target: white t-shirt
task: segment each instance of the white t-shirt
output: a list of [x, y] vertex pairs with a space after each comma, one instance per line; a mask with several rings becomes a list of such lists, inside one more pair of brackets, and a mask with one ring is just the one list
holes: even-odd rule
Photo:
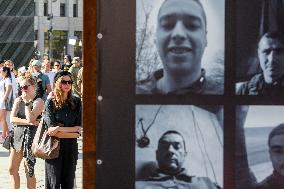
[[10, 78], [6, 78], [1, 80], [0, 81], [0, 97], [3, 97], [5, 93], [5, 86], [7, 90], [7, 86], [11, 85], [12, 87], [12, 83]]

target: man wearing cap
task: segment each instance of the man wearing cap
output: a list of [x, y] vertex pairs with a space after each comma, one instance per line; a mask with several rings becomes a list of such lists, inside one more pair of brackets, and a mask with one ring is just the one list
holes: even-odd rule
[[162, 189], [160, 188], [185, 189], [189, 188], [192, 189], [219, 189], [220, 187], [212, 182], [206, 177], [200, 177], [192, 176], [188, 175], [186, 170], [183, 166], [183, 164], [187, 155], [186, 144], [183, 136], [178, 132], [173, 130], [169, 130], [163, 134], [160, 138], [158, 142], [158, 148], [156, 151], [156, 159], [158, 164], [158, 168], [149, 178], [140, 181], [136, 181], [136, 189]]
[[73, 94], [79, 97], [81, 96], [80, 86], [78, 86], [77, 81], [78, 77], [78, 73], [81, 67], [81, 62], [79, 57], [74, 57], [72, 60], [72, 65], [69, 69], [70, 74], [71, 72], [73, 82], [72, 86], [72, 90]]
[[272, 174], [256, 185], [254, 189], [280, 189], [284, 188], [284, 122], [276, 127], [270, 132], [268, 140], [269, 153], [271, 162], [274, 169]]
[[204, 51], [207, 45], [207, 24], [205, 12], [203, 7], [199, 0], [165, 0], [161, 6], [158, 13], [156, 36], [156, 43], [159, 55], [164, 68], [154, 72], [150, 78], [137, 83], [136, 92], [138, 94], [176, 94], [180, 95], [189, 94], [223, 94], [223, 87], [221, 83], [209, 78], [205, 76], [205, 70], [201, 67], [201, 63]]
[[32, 68], [32, 73], [33, 77], [37, 80], [37, 87], [36, 94], [37, 92], [37, 97], [42, 98], [44, 100], [46, 100], [47, 96], [51, 91], [51, 88], [50, 81], [47, 75], [43, 74], [41, 71], [41, 67], [42, 65], [40, 61], [38, 60], [33, 60], [31, 64]]
[[72, 62], [72, 59], [70, 55], [68, 54], [64, 56], [64, 59], [62, 69], [64, 71], [68, 71], [69, 69], [72, 65], [71, 60]]

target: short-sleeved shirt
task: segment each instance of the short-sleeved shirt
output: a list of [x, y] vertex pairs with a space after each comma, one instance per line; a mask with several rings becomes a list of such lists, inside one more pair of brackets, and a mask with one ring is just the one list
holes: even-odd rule
[[[10, 78], [6, 78], [1, 80], [0, 81], [0, 97], [3, 97], [5, 93], [5, 90], [7, 90], [7, 86], [12, 86], [12, 83]], [[0, 98], [0, 109], [6, 109], [5, 103], [3, 99], [4, 98]], [[11, 99], [12, 95], [12, 94], [11, 92], [8, 96], [8, 99]]]
[[56, 73], [52, 71], [48, 71], [50, 72], [44, 72], [44, 74], [48, 76], [50, 82], [51, 88], [52, 90], [53, 88], [54, 78]]
[[50, 81], [48, 76], [45, 74], [41, 72], [40, 72], [36, 74], [33, 74], [33, 77], [37, 79], [37, 81], [38, 85], [40, 81], [41, 83], [41, 85], [44, 91], [43, 93], [43, 97], [40, 97], [44, 100], [46, 100], [48, 94], [47, 93], [46, 88], [47, 90], [47, 85], [50, 85]]

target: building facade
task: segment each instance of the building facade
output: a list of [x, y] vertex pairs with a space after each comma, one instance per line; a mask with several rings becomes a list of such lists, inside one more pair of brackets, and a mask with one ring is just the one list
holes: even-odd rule
[[35, 11], [34, 22], [35, 40], [35, 44], [37, 51], [41, 54], [49, 54], [52, 60], [58, 60], [62, 61], [65, 54], [70, 54], [73, 58], [73, 56], [77, 56], [82, 57], [82, 41], [83, 19], [83, 0], [35, 0]]
[[4, 60], [10, 59], [14, 62], [16, 67], [26, 64], [34, 55], [34, 0], [10, 0], [8, 1], [0, 1], [0, 58]]

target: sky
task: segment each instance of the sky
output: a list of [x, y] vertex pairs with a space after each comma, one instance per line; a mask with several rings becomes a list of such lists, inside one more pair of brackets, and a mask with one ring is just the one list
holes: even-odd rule
[[[203, 64], [205, 68], [210, 65], [209, 64], [217, 51], [224, 51], [224, 30], [225, 24], [224, 26], [225, 5], [224, 0], [200, 0], [205, 10], [207, 19], [207, 26], [208, 32], [207, 36], [208, 44], [205, 50], [203, 58]], [[137, 0], [136, 3], [136, 20], [137, 24], [142, 23], [145, 18], [145, 10], [152, 10], [150, 14], [150, 26], [148, 27], [154, 28], [156, 27], [157, 15], [159, 8], [164, 0]], [[153, 43], [154, 45], [154, 39], [152, 39]]]
[[245, 127], [267, 127], [269, 126], [274, 127], [280, 123], [284, 123], [284, 106], [277, 105], [271, 106], [263, 106], [257, 105], [259, 106], [250, 106], [249, 109], [245, 123]]

